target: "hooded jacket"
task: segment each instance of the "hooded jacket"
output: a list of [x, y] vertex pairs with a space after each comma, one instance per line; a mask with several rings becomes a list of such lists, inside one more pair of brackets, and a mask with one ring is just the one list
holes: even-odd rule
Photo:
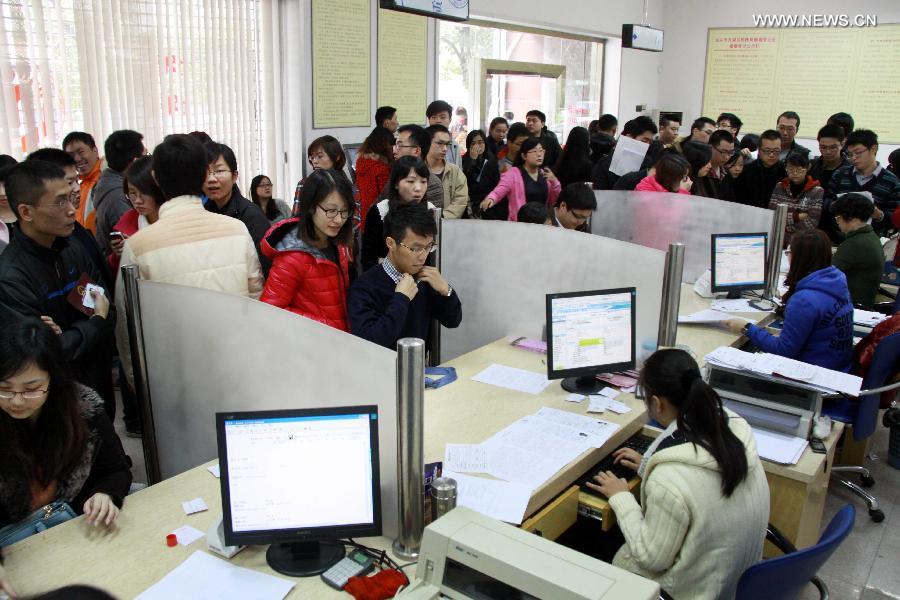
[[[652, 192], [664, 192], [669, 193], [670, 191], [661, 184], [659, 182], [654, 175], [647, 175], [640, 181], [634, 189], [637, 192], [641, 191]], [[688, 195], [691, 193], [679, 186], [678, 193]]]
[[274, 225], [263, 240], [261, 246], [263, 253], [272, 260], [272, 267], [261, 297], [262, 301], [344, 331], [349, 331], [347, 312], [347, 293], [349, 286], [349, 274], [350, 252], [345, 246], [336, 246], [339, 265], [327, 258], [323, 251], [310, 245], [297, 235], [298, 218], [292, 218]]
[[743, 572], [761, 559], [769, 514], [770, 499], [768, 485], [751, 429], [744, 419], [726, 410], [730, 429], [744, 445], [748, 467], [747, 475], [727, 499], [722, 495], [720, 470], [714, 457], [706, 450], [687, 441], [680, 436], [674, 423], [662, 434], [654, 452], [644, 461], [640, 505], [630, 492], [617, 493], [609, 499], [626, 541], [615, 557], [612, 564], [656, 581], [668, 593], [679, 600], [733, 598], [738, 580]]
[[846, 276], [833, 265], [811, 273], [797, 282], [796, 290], [789, 298], [786, 306], [783, 327], [780, 336], [775, 337], [762, 328], [753, 325], [749, 326], [749, 339], [763, 351], [798, 360], [825, 368], [845, 372], [850, 371], [853, 345], [853, 308], [850, 299]]

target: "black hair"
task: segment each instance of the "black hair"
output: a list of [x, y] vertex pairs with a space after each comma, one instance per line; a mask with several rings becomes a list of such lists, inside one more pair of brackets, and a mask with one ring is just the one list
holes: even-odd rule
[[[258, 189], [263, 179], [267, 179], [272, 182], [271, 178], [264, 174], [260, 174], [253, 177], [250, 184], [249, 189], [250, 201], [262, 209], [261, 202], [258, 193]], [[267, 219], [272, 220], [276, 218], [278, 214], [278, 208], [273, 196], [269, 201], [266, 206], [264, 213]]]
[[[543, 149], [541, 138], [530, 137], [522, 143], [519, 150], [519, 153], [515, 160], [515, 166], [523, 166], [525, 161], [524, 159], [525, 155], [537, 146], [541, 146]], [[547, 166], [542, 164], [542, 167]]]
[[426, 109], [426, 117], [429, 118], [445, 111], [449, 116], [453, 116], [453, 108], [448, 102], [441, 100], [435, 100], [428, 105]]
[[46, 592], [39, 595], [30, 597], [28, 600], [116, 600], [116, 598], [107, 592], [93, 586], [77, 584], [78, 585], [70, 585]]
[[870, 219], [874, 211], [875, 206], [871, 200], [862, 194], [852, 192], [843, 194], [836, 198], [832, 203], [829, 210], [834, 216], [840, 216], [846, 220], [855, 218], [861, 220], [864, 224]]
[[358, 156], [369, 154], [374, 154], [383, 158], [390, 164], [393, 160], [393, 146], [395, 142], [395, 138], [392, 132], [383, 126], [377, 125], [369, 134], [358, 149]]
[[804, 153], [797, 151], [791, 151], [786, 157], [785, 164], [809, 169], [810, 162], [808, 156]]
[[896, 148], [889, 154], [888, 159], [889, 166], [887, 167], [891, 170], [896, 174], [900, 173], [900, 148]]
[[830, 238], [820, 229], [802, 229], [794, 232], [790, 240], [791, 259], [789, 269], [785, 279], [785, 284], [789, 290], [782, 296], [782, 305], [786, 308], [789, 300], [795, 292], [798, 282], [811, 273], [832, 266], [832, 254]]
[[231, 148], [225, 144], [212, 141], [205, 144], [203, 147], [206, 153], [207, 165], [208, 166], [215, 162], [221, 156], [232, 172], [238, 171], [238, 166], [235, 154]]
[[733, 135], [728, 131], [723, 129], [719, 129], [712, 133], [710, 136], [708, 143], [711, 146], [718, 146], [719, 143], [723, 142], [734, 143], [735, 140]]
[[598, 129], [601, 131], [606, 131], [612, 129], [618, 125], [618, 119], [614, 115], [610, 114], [604, 114], [599, 118]]
[[423, 159], [408, 155], [402, 156], [392, 165], [388, 186], [389, 192], [389, 210], [392, 210], [394, 206], [404, 203], [397, 189], [398, 183], [409, 175], [410, 171], [415, 171], [416, 174], [428, 180], [430, 176], [430, 172], [426, 164]]
[[542, 123], [546, 123], [546, 114], [541, 111], [536, 109], [532, 109], [526, 113], [526, 117], [535, 117], [539, 118]]
[[500, 124], [504, 124], [509, 128], [509, 122], [503, 117], [496, 117], [491, 120], [489, 125], [488, 132], [492, 131], [496, 126]]
[[164, 203], [165, 199], [158, 185], [152, 176], [153, 160], [153, 156], [142, 156], [132, 162], [130, 166], [124, 171], [123, 186], [123, 191], [127, 196], [129, 184], [138, 189], [141, 194], [147, 195], [152, 197], [156, 203], [157, 207]]
[[105, 159], [109, 168], [118, 172], [122, 172], [135, 159], [144, 154], [143, 137], [141, 133], [131, 130], [118, 130], [109, 135], [105, 141], [104, 146]]
[[719, 467], [722, 495], [729, 498], [740, 483], [746, 479], [749, 469], [745, 446], [728, 426], [729, 416], [725, 411], [718, 393], [703, 380], [697, 363], [686, 351], [678, 349], [661, 349], [653, 353], [646, 361], [640, 375], [639, 386], [645, 401], [649, 404], [653, 396], [664, 399], [677, 410], [677, 426], [680, 433], [695, 446], [700, 446], [712, 455]]
[[326, 135], [315, 139], [307, 146], [307, 158], [318, 148], [321, 148], [333, 163], [333, 168], [337, 170], [342, 170], [346, 164], [346, 157], [341, 142], [336, 138], [330, 135]]
[[11, 167], [6, 176], [5, 183], [6, 193], [10, 207], [18, 219], [22, 217], [19, 212], [19, 205], [24, 204], [35, 207], [46, 191], [46, 182], [58, 179], [65, 180], [65, 174], [62, 168], [54, 163], [38, 160], [32, 160], [19, 163]]
[[196, 130], [189, 133], [188, 135], [198, 140], [201, 144], [205, 144], [213, 141], [210, 135], [204, 131]]
[[476, 129], [469, 132], [466, 137], [465, 142], [466, 152], [468, 156], [472, 143], [476, 137], [481, 137], [484, 142], [487, 143], [487, 137], [484, 131]]
[[12, 165], [18, 164], [17, 160], [11, 156], [6, 154], [0, 154], [0, 169], [8, 167]]
[[90, 148], [95, 148], [97, 147], [93, 136], [89, 133], [77, 131], [73, 131], [65, 136], [62, 142], [62, 149], [64, 150], [69, 145], [76, 142], [81, 142]]
[[776, 130], [770, 129], [765, 131], [760, 134], [759, 139], [758, 146], [762, 140], [776, 141], [780, 142], [781, 138], [779, 133]]
[[716, 122], [717, 124], [722, 121], [725, 120], [729, 121], [732, 127], [736, 129], [735, 136], [739, 132], [743, 124], [742, 120], [738, 116], [733, 113], [727, 112], [723, 112], [717, 117]]
[[29, 482], [36, 481], [42, 485], [62, 480], [72, 472], [82, 461], [88, 437], [88, 432], [79, 404], [77, 388], [59, 338], [48, 325], [35, 318], [14, 318], [5, 322], [0, 334], [0, 380], [6, 380], [33, 365], [49, 374], [46, 399], [36, 421], [14, 419], [4, 411], [0, 411], [0, 476], [5, 482], [16, 481], [24, 489], [11, 489], [12, 493], [21, 496], [21, 514], [9, 514], [13, 523], [19, 521], [30, 512]]
[[735, 164], [740, 159], [742, 159], [743, 155], [739, 148], [735, 148], [732, 154], [726, 162], [724, 166], [728, 168]]
[[507, 133], [507, 142], [514, 141], [516, 138], [530, 136], [530, 135], [524, 123], [520, 122], [515, 122], [511, 124]]
[[374, 119], [376, 127], [380, 126], [383, 127], [383, 122], [392, 118], [397, 111], [396, 107], [388, 106], [382, 106], [377, 109], [375, 113]]
[[781, 113], [776, 120], [776, 122], [782, 118], [796, 120], [797, 124], [796, 126], [799, 131], [800, 125], [800, 118], [798, 114], [794, 111], [786, 111]]
[[526, 202], [519, 210], [517, 214], [517, 221], [522, 223], [545, 224], [549, 216], [549, 212], [545, 204], [541, 202]]
[[436, 133], [445, 133], [450, 135], [449, 129], [445, 126], [441, 124], [436, 124], [428, 126], [424, 129], [429, 135], [429, 137], [433, 140]]
[[845, 112], [839, 112], [832, 115], [828, 118], [827, 123], [839, 126], [843, 131], [843, 135], [838, 137], [842, 139], [845, 138], [853, 132], [855, 128], [855, 122], [852, 116]]
[[817, 140], [821, 140], [823, 138], [834, 138], [842, 141], [847, 137], [843, 129], [840, 125], [834, 124], [827, 124], [818, 130]]
[[759, 145], [760, 137], [758, 134], [753, 133], [749, 133], [744, 135], [741, 139], [740, 144], [740, 149], [747, 149], [752, 152], [757, 150]]
[[76, 162], [68, 153], [60, 149], [51, 147], [49, 148], [42, 148], [34, 151], [27, 156], [25, 160], [38, 160], [52, 163], [64, 168], [64, 167], [75, 166]]
[[344, 173], [333, 169], [322, 169], [312, 172], [306, 180], [301, 197], [297, 232], [300, 238], [310, 244], [317, 238], [312, 216], [320, 204], [333, 192], [337, 192], [346, 203], [346, 208], [350, 211], [340, 230], [334, 239], [336, 244], [348, 246], [352, 243], [356, 206], [353, 196], [352, 186]]
[[651, 118], [643, 115], [637, 117], [626, 123], [622, 130], [622, 134], [635, 138], [648, 131], [655, 136], [658, 132], [658, 128]]
[[[671, 192], [677, 192], [685, 175], [693, 172], [692, 166], [688, 160], [682, 155], [672, 152], [665, 152], [654, 165], [655, 171], [655, 178], [665, 189]], [[695, 142], [689, 142], [685, 145], [693, 144]], [[700, 165], [701, 169], [706, 163]]]
[[564, 187], [555, 201], [554, 205], [558, 207], [565, 201], [568, 210], [589, 210], [593, 211], [597, 209], [597, 199], [592, 187], [589, 182], [576, 182], [568, 184]]
[[713, 149], [709, 144], [693, 141], [689, 141], [683, 144], [682, 149], [684, 157], [690, 165], [691, 177], [696, 182], [699, 176], [699, 171], [711, 161]]
[[710, 118], [701, 116], [694, 121], [691, 126], [691, 130], [698, 130], [702, 131], [706, 125], [711, 125], [716, 128], [717, 123]]
[[659, 119], [659, 127], [665, 127], [674, 122], [675, 123], [681, 124], [681, 120], [677, 119], [673, 116], [662, 114]]
[[193, 136], [186, 134], [172, 134], [165, 137], [163, 141], [154, 148], [153, 155], [152, 171], [165, 200], [186, 195], [201, 196], [204, 182], [207, 176], [208, 164], [204, 146]]
[[871, 148], [878, 145], [878, 137], [876, 133], [870, 130], [864, 129], [857, 129], [847, 136], [845, 145], [848, 146], [860, 144], [867, 148]]
[[407, 124], [399, 127], [397, 131], [398, 135], [405, 132], [409, 132], [409, 140], [420, 148], [420, 154], [422, 158], [426, 157], [430, 149], [431, 143], [431, 137], [424, 127], [414, 124]]
[[424, 203], [411, 203], [392, 206], [383, 220], [383, 230], [385, 239], [389, 237], [400, 243], [405, 237], [408, 229], [415, 234], [424, 237], [437, 235], [437, 226], [432, 213]]
[[590, 134], [584, 127], [576, 126], [570, 130], [566, 140], [565, 146], [558, 159], [556, 165], [552, 165], [554, 172], [563, 185], [578, 180], [579, 174], [584, 172], [586, 168], [590, 172]]

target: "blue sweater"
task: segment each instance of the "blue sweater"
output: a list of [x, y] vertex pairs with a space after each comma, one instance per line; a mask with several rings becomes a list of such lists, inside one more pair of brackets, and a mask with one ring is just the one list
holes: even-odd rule
[[351, 286], [348, 295], [348, 305], [351, 333], [357, 336], [395, 351], [397, 340], [406, 337], [420, 338], [427, 341], [430, 322], [434, 317], [445, 327], [456, 328], [462, 321], [461, 302], [454, 290], [449, 297], [439, 295], [428, 283], [419, 282], [417, 295], [410, 301], [406, 295], [395, 291], [396, 285], [381, 266], [377, 265], [362, 273]]
[[825, 368], [846, 372], [850, 371], [852, 355], [853, 308], [850, 299], [846, 276], [834, 266], [812, 272], [797, 283], [795, 292], [787, 302], [782, 332], [778, 337], [773, 336], [764, 329], [751, 324], [749, 331], [750, 340], [763, 351], [798, 360]]

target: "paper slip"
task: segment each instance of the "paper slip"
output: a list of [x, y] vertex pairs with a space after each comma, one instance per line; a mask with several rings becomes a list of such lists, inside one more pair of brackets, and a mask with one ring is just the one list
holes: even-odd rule
[[601, 396], [591, 396], [591, 398], [587, 410], [588, 413], [598, 413], [596, 414], [604, 413], [607, 408], [607, 402], [608, 398]]
[[203, 499], [199, 497], [189, 501], [182, 502], [182, 506], [184, 511], [186, 515], [188, 515], [208, 510], [208, 506], [206, 504]]
[[219, 478], [220, 478], [220, 468], [219, 464], [218, 464], [207, 467], [207, 469], [214, 477]]
[[585, 396], [575, 393], [571, 393], [566, 396], [565, 400], [569, 402], [580, 403], [585, 399]]
[[632, 409], [624, 403], [605, 396], [592, 395], [590, 398], [590, 402], [588, 412], [602, 412], [606, 409], [618, 414], [624, 414], [630, 412]]
[[545, 374], [542, 374], [497, 364], [493, 364], [471, 378], [472, 380], [484, 383], [535, 395], [540, 394], [550, 383]]
[[645, 156], [649, 148], [649, 144], [634, 139], [623, 135], [619, 137], [614, 148], [609, 171], [619, 176], [640, 170]]
[[859, 309], [854, 309], [854, 314], [853, 318], [854, 324], [863, 325], [869, 327], [873, 327], [888, 318], [888, 316], [881, 313]]
[[516, 347], [534, 352], [546, 354], [547, 352], [547, 345], [546, 341], [543, 341], [521, 337], [516, 339], [510, 344]]
[[547, 407], [542, 407], [535, 416], [540, 419], [555, 424], [580, 432], [587, 437], [592, 447], [599, 448], [606, 442], [619, 427], [619, 425], [585, 416]]
[[482, 473], [487, 473], [487, 457], [485, 449], [482, 445], [474, 444], [447, 444], [445, 450], [444, 469], [460, 472], [471, 473], [469, 472]]
[[678, 319], [678, 323], [695, 324], [707, 324], [718, 325], [722, 324], [726, 321], [737, 318], [749, 322], [753, 322], [748, 319], [736, 316], [729, 313], [717, 310], [706, 309], [687, 315], [679, 315]]
[[187, 546], [206, 535], [204, 533], [189, 525], [185, 525], [171, 532], [171, 533], [175, 534], [180, 545]]
[[764, 459], [781, 464], [790, 465], [797, 463], [808, 444], [806, 439], [760, 429], [752, 428], [759, 456]]
[[618, 373], [616, 374], [606, 373], [597, 376], [597, 379], [605, 382], [617, 387], [622, 388], [634, 385], [637, 381], [636, 378]]
[[753, 307], [749, 305], [750, 300], [746, 299], [716, 299], [711, 302], [711, 309], [718, 311], [728, 312], [749, 313], [755, 313], [766, 312]]
[[481, 478], [445, 470], [442, 475], [457, 480], [457, 504], [474, 510], [492, 518], [517, 525], [521, 523], [532, 492], [530, 487], [520, 484]]
[[626, 388], [626, 387], [621, 388], [621, 391], [627, 393], [632, 393], [636, 392], [637, 386], [633, 385]]
[[604, 396], [608, 398], [615, 398], [620, 395], [621, 391], [609, 387], [607, 387], [600, 390], [599, 395]]
[[139, 596], [138, 600], [193, 600], [199, 598], [215, 598], [219, 600], [241, 600], [249, 598], [256, 600], [283, 600], [294, 586], [294, 582], [289, 580], [245, 568], [234, 566], [228, 562], [197, 550], [190, 557]]

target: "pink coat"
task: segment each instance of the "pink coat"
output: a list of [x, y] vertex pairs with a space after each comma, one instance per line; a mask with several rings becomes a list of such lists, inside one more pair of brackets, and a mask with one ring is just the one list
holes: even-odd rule
[[[634, 190], [635, 191], [663, 192], [667, 192], [671, 191], [661, 185], [653, 175], [649, 175], [638, 183]], [[689, 195], [691, 194], [686, 190], [679, 188], [678, 193]]]
[[[486, 197], [492, 201], [494, 205], [508, 197], [509, 213], [508, 221], [516, 221], [519, 210], [526, 202], [525, 184], [519, 168], [515, 167], [509, 169], [501, 175], [500, 182]], [[547, 204], [552, 207], [560, 193], [562, 187], [556, 178], [551, 181], [547, 180], [548, 189]]]

